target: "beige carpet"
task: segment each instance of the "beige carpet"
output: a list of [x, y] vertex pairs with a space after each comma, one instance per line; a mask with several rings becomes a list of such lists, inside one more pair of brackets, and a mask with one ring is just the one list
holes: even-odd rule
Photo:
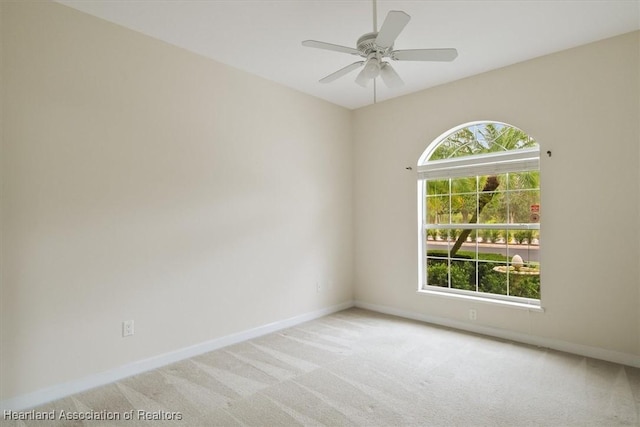
[[[6, 426], [84, 425], [91, 426], [174, 425], [201, 426], [228, 425], [287, 426], [291, 425], [376, 426], [638, 426], [640, 418], [640, 370], [615, 364], [497, 340], [356, 309], [351, 309], [285, 330], [216, 351], [54, 402], [36, 410], [70, 414], [120, 415], [120, 421], [1, 421]], [[143, 420], [152, 417], [175, 418], [164, 422]], [[131, 415], [133, 420], [125, 420], [125, 414]]]

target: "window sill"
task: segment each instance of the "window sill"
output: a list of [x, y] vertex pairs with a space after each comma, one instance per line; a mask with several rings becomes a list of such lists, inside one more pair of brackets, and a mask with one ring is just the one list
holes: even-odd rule
[[433, 290], [418, 290], [417, 293], [420, 294], [447, 298], [494, 305], [526, 310], [536, 312], [545, 312], [544, 308], [538, 305], [489, 298], [458, 294]]

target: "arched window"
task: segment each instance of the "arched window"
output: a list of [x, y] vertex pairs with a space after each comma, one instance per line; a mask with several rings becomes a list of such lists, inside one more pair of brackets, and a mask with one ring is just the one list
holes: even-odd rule
[[420, 290], [485, 298], [540, 306], [540, 212], [539, 147], [535, 140], [516, 127], [497, 122], [475, 122], [459, 126], [443, 134], [429, 145], [418, 162]]

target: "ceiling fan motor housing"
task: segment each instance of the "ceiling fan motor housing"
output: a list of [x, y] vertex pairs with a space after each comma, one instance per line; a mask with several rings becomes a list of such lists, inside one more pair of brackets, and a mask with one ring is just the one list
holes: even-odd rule
[[373, 53], [379, 52], [382, 56], [386, 56], [386, 53], [392, 50], [393, 46], [389, 46], [388, 48], [383, 50], [378, 47], [375, 43], [375, 41], [378, 35], [378, 32], [371, 32], [363, 35], [358, 39], [357, 44], [357, 49], [361, 54], [362, 56], [366, 57]]

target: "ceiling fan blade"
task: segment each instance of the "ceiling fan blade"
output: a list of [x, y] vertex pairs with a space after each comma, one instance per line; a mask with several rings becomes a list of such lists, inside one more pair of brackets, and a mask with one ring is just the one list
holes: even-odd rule
[[398, 36], [410, 20], [410, 16], [402, 11], [390, 11], [387, 15], [377, 36], [375, 41], [376, 45], [384, 49], [391, 47]]
[[365, 71], [364, 67], [363, 69], [358, 75], [356, 78], [355, 82], [359, 85], [366, 88], [370, 79], [367, 76], [365, 72]]
[[396, 88], [404, 85], [404, 83], [400, 77], [389, 63], [383, 63], [381, 69], [380, 74], [385, 85], [390, 88]]
[[340, 52], [356, 55], [360, 55], [360, 52], [356, 49], [344, 46], [327, 43], [313, 40], [306, 40], [302, 42], [303, 46]]
[[391, 58], [395, 60], [416, 61], [439, 61], [446, 62], [453, 61], [458, 55], [457, 50], [453, 48], [445, 48], [441, 49], [421, 49], [399, 50], [393, 51], [391, 54]]
[[323, 83], [329, 83], [339, 78], [360, 67], [364, 65], [365, 61], [358, 61], [347, 66], [325, 77], [318, 82]]

